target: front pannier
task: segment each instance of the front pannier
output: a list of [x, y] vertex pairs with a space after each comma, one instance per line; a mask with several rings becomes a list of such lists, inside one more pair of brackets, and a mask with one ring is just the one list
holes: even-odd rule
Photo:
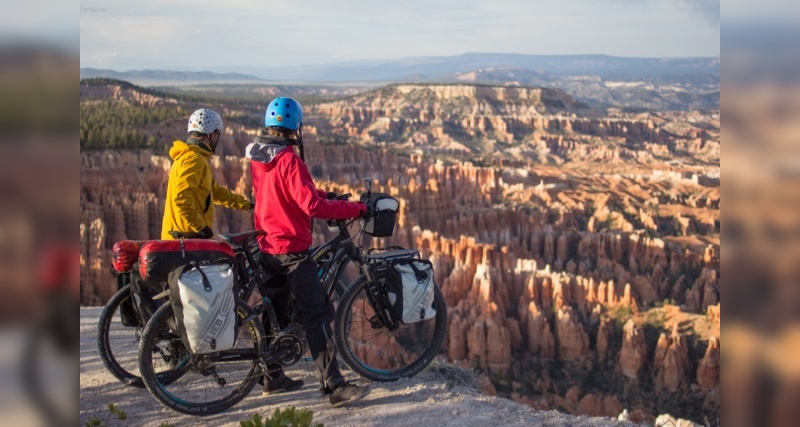
[[149, 241], [142, 245], [139, 256], [139, 271], [142, 279], [147, 282], [166, 282], [170, 273], [177, 268], [184, 266], [194, 261], [198, 263], [209, 262], [225, 261], [235, 265], [235, 256], [231, 246], [226, 243], [212, 240], [200, 239], [181, 239], [177, 240], [155, 240]]
[[397, 199], [385, 193], [371, 193], [371, 197], [366, 203], [372, 207], [375, 215], [366, 220], [363, 227], [363, 231], [368, 234], [375, 237], [388, 237], [392, 235], [397, 219], [397, 213], [399, 209], [399, 203]]
[[410, 250], [402, 250], [400, 251], [391, 251], [369, 257], [376, 280], [384, 286], [387, 292], [392, 317], [401, 322], [407, 324], [429, 319], [436, 316], [436, 309], [434, 305], [434, 287], [433, 268], [430, 261], [414, 258], [419, 252]]
[[175, 269], [169, 276], [170, 299], [172, 304], [179, 334], [185, 346], [194, 354], [202, 354], [227, 350], [234, 348], [238, 330], [236, 314], [236, 270], [233, 263], [218, 263], [202, 264], [193, 262], [185, 266]]

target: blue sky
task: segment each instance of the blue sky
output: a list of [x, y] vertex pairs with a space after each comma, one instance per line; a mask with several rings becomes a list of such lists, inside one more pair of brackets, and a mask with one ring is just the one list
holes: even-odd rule
[[356, 60], [453, 55], [470, 52], [542, 54], [602, 54], [644, 57], [719, 56], [720, 17], [719, 0], [416, 0], [394, 1], [368, 0], [219, 0], [83, 0], [80, 13], [80, 66], [121, 70], [152, 68], [171, 69], [206, 69], [221, 66], [268, 66], [315, 64]]

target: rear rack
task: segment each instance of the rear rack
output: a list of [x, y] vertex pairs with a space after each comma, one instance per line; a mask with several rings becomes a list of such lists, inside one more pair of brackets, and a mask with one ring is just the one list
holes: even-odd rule
[[[391, 261], [397, 259], [410, 258], [414, 257], [419, 258], [420, 254], [418, 250], [411, 249], [407, 249], [400, 247], [389, 247], [387, 248], [369, 249], [366, 256], [368, 263], [379, 263]], [[374, 253], [376, 251], [382, 251], [384, 252]]]

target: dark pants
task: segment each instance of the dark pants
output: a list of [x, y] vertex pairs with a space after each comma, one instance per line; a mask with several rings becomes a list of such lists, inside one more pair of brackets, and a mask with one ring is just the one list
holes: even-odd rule
[[[335, 350], [332, 330], [330, 324], [333, 320], [335, 315], [334, 307], [323, 288], [318, 275], [317, 264], [310, 259], [308, 251], [298, 253], [274, 255], [262, 254], [261, 259], [262, 265], [266, 271], [272, 274], [279, 274], [286, 277], [289, 289], [296, 302], [299, 312], [296, 320], [303, 325], [310, 352], [315, 363], [320, 382], [322, 392], [328, 392], [344, 381], [335, 356]], [[283, 303], [280, 307], [276, 304], [279, 319], [285, 315], [281, 311]]]

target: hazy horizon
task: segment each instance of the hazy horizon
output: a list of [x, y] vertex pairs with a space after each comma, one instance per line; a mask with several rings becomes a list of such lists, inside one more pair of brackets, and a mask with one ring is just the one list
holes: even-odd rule
[[[703, 56], [650, 57], [644, 56], [640, 57], [611, 55], [596, 53], [548, 55], [527, 54], [512, 52], [465, 52], [460, 54], [446, 55], [435, 55], [411, 57], [400, 57], [368, 58], [313, 64], [280, 64], [261, 66], [246, 64], [216, 65], [205, 68], [199, 67], [189, 67], [133, 68], [121, 69], [87, 66], [82, 63], [80, 69], [89, 69], [108, 70], [118, 72], [151, 71], [198, 72], [231, 73], [248, 74], [246, 69], [265, 68], [263, 69], [310, 66], [317, 67], [321, 66], [354, 65], [362, 63], [374, 63], [400, 61], [419, 59], [446, 58], [453, 58], [468, 55], [518, 55], [568, 57], [593, 56], [604, 56], [612, 58], [637, 59], [719, 59], [721, 55]], [[237, 72], [236, 69], [243, 69]]]
[[333, 4], [319, 0], [263, 2], [254, 0], [233, 0], [222, 4], [205, 0], [146, 0], [134, 2], [88, 0], [81, 3], [81, 41], [80, 58], [82, 67], [121, 70], [163, 69], [168, 70], [211, 70], [221, 67], [265, 67], [332, 64], [348, 62], [426, 57], [455, 56], [470, 52], [515, 53], [530, 55], [602, 55], [637, 58], [719, 57], [720, 18], [719, 0], [672, 0], [668, 1], [590, 0], [522, 2], [511, 0], [489, 2], [444, 0], [435, 2], [414, 0], [400, 4], [344, 0]]

